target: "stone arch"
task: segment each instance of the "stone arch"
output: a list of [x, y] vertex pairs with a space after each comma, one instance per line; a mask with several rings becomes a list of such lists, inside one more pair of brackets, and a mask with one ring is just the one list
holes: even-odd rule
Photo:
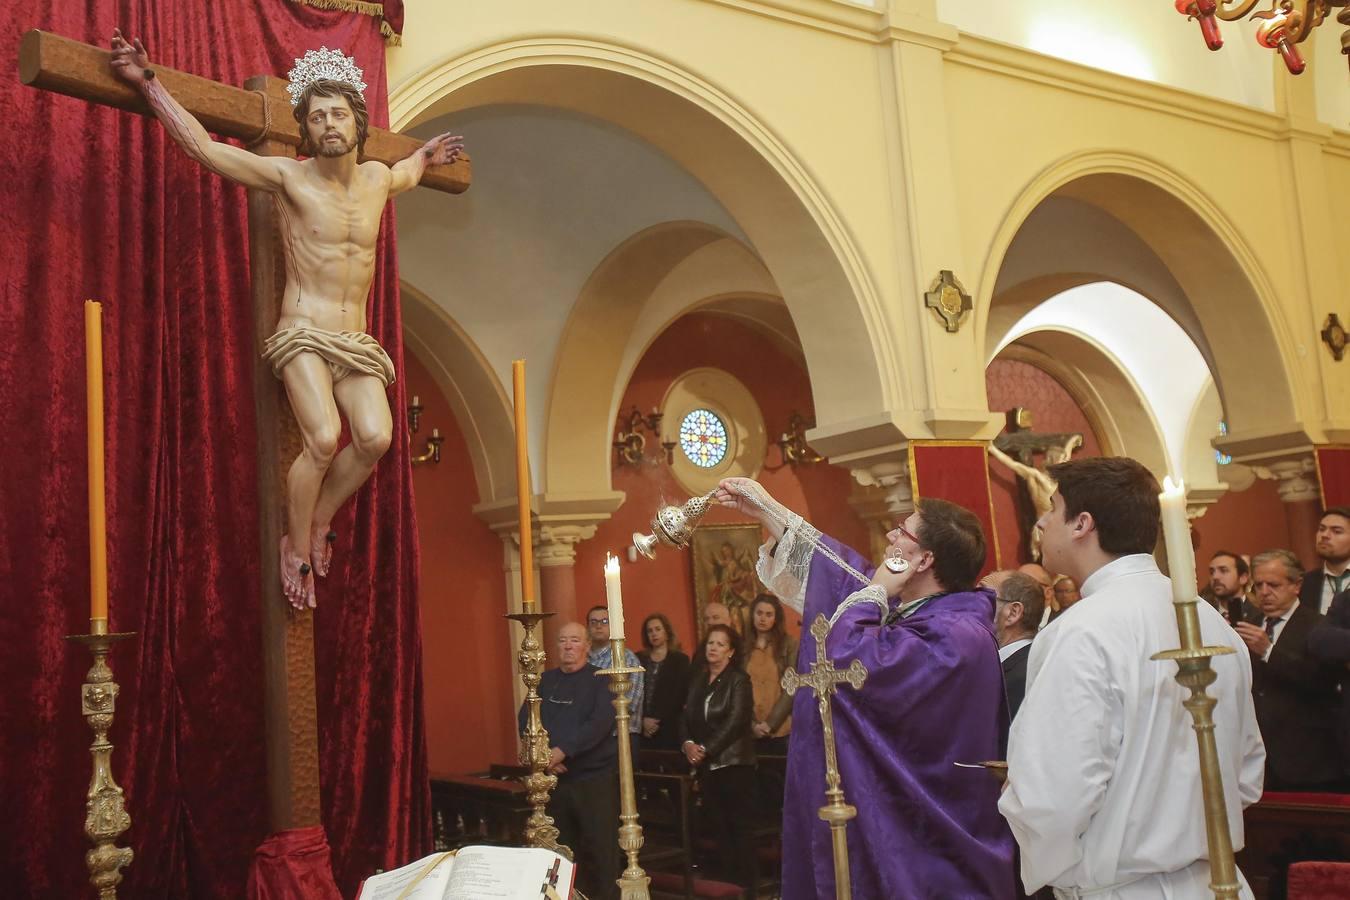
[[413, 352], [428, 370], [450, 405], [466, 441], [482, 505], [515, 497], [514, 428], [509, 397], [487, 360], [469, 336], [438, 304], [419, 289], [405, 280], [400, 282], [405, 347]]
[[[1161, 162], [1138, 155], [1114, 151], [1085, 151], [1058, 160], [1033, 179], [1016, 199], [995, 236], [984, 266], [976, 306], [976, 324], [987, 352], [1006, 334], [1012, 312], [1030, 307], [1067, 288], [1090, 281], [1114, 281], [1139, 292], [1163, 308], [1196, 343], [1209, 366], [1233, 432], [1226, 442], [1258, 452], [1264, 442], [1299, 430], [1299, 398], [1303, 394], [1294, 338], [1280, 312], [1274, 289], [1245, 239], [1203, 191]], [[1157, 263], [1133, 267], [1134, 279], [1112, 269], [1106, 255], [1086, 258], [1065, 254], [1059, 274], [1044, 272], [1015, 284], [999, 283], [1015, 239], [1040, 206], [1058, 198], [1084, 204], [1116, 222], [1139, 245], [1128, 250], [1136, 255], [1145, 250]]]
[[[738, 223], [769, 273], [795, 324], [815, 392], [817, 423], [823, 427], [871, 416], [907, 395], [894, 337], [881, 324], [880, 298], [851, 235], [807, 170], [768, 127], [718, 87], [662, 59], [617, 44], [577, 38], [537, 38], [499, 43], [450, 59], [401, 85], [390, 97], [391, 123], [400, 131], [439, 116], [495, 104], [528, 104], [567, 110], [615, 125], [647, 141], [699, 180]], [[571, 419], [568, 428], [591, 431], [591, 451], [607, 446], [613, 420]], [[557, 484], [546, 474], [545, 490], [599, 490], [601, 462], [596, 461], [584, 483]], [[691, 252], [702, 239], [678, 228], [664, 236], [675, 243], [665, 253]], [[658, 254], [649, 235], [629, 242]], [[561, 446], [551, 443], [557, 429], [549, 427], [549, 463]], [[609, 397], [615, 385], [592, 385]], [[560, 410], [550, 406], [550, 418], [557, 422]]]
[[750, 304], [772, 304], [774, 287], [764, 267], [742, 243], [701, 222], [670, 222], [641, 231], [612, 251], [597, 267], [579, 294], [559, 344], [547, 413], [545, 479], [550, 493], [602, 492], [611, 489], [610, 444], [618, 409], [629, 378], [648, 347], [674, 321], [690, 311], [735, 300]]
[[1130, 374], [1113, 354], [1090, 336], [1065, 328], [1043, 328], [1021, 335], [991, 358], [1017, 359], [1042, 369], [1058, 381], [1081, 408], [1096, 434], [1103, 453], [1129, 456], [1138, 460], [1154, 472], [1168, 472], [1168, 455], [1162, 432], [1142, 392]]

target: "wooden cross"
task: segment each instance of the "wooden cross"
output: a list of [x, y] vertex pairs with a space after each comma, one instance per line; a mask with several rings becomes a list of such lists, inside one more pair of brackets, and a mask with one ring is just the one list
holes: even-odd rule
[[803, 675], [791, 668], [784, 672], [781, 683], [786, 693], [792, 696], [799, 687], [809, 687], [816, 696], [823, 729], [826, 766], [826, 804], [819, 809], [818, 816], [830, 826], [833, 846], [837, 900], [850, 900], [851, 892], [846, 835], [846, 822], [856, 816], [856, 808], [845, 802], [838, 765], [830, 699], [841, 683], [848, 683], [856, 690], [861, 688], [867, 676], [866, 667], [855, 658], [847, 670], [835, 669], [827, 657], [825, 643], [831, 626], [824, 614], [819, 614], [811, 625], [810, 632], [816, 643], [816, 658], [809, 674]]
[[[269, 814], [273, 831], [321, 824], [312, 611], [292, 612], [281, 595], [278, 554], [284, 499], [285, 468], [300, 450], [300, 435], [281, 387], [260, 355], [264, 340], [275, 331], [286, 277], [272, 197], [264, 191], [248, 190], [248, 211], [255, 349], [255, 410], [259, 427], [258, 446], [261, 581]], [[156, 65], [156, 75], [180, 102], [210, 132], [244, 141], [253, 152], [270, 156], [294, 156], [300, 140], [283, 79], [267, 76], [250, 77], [241, 89]], [[24, 35], [20, 49], [20, 78], [25, 85], [148, 116], [153, 113], [140, 93], [112, 74], [109, 50], [33, 29]], [[362, 156], [391, 165], [415, 152], [423, 142], [372, 126]], [[452, 194], [469, 189], [472, 167], [466, 156], [451, 165], [428, 169], [420, 184]]]

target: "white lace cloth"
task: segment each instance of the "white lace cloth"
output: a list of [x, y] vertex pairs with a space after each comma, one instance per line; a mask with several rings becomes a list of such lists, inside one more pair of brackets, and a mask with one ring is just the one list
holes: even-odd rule
[[[784, 536], [777, 541], [770, 539], [761, 546], [756, 569], [761, 582], [787, 606], [802, 614], [804, 610], [804, 602], [811, 562], [820, 533], [800, 516], [789, 511]], [[889, 609], [884, 589], [878, 585], [868, 585], [848, 596], [835, 610], [829, 619], [831, 627], [845, 610], [861, 603], [877, 604], [881, 615], [885, 616]]]

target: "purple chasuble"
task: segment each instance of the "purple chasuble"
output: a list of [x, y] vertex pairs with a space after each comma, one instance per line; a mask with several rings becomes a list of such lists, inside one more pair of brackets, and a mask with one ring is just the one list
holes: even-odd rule
[[[875, 604], [858, 604], [841, 615], [826, 641], [828, 659], [840, 669], [859, 659], [869, 671], [860, 691], [842, 684], [831, 702], [843, 791], [859, 813], [847, 826], [853, 900], [898, 900], [1016, 897], [1012, 834], [997, 808], [999, 785], [986, 771], [958, 768], [953, 763], [1003, 759], [1008, 721], [1003, 678], [992, 627], [994, 600], [989, 590], [939, 595], [907, 617], [882, 626]], [[783, 821], [783, 900], [834, 900], [835, 890], [830, 831], [816, 813], [825, 801], [823, 728], [811, 689], [801, 688], [795, 693]], [[805, 597], [798, 670], [807, 673], [817, 651], [809, 627], [819, 613], [828, 617], [848, 595], [862, 586], [819, 553], [813, 554]], [[829, 538], [823, 539], [850, 564], [869, 575], [875, 568], [850, 549]]]

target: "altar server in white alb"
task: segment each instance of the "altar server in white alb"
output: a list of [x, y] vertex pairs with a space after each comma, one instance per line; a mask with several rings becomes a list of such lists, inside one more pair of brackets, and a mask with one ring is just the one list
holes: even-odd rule
[[[1040, 519], [1044, 565], [1080, 583], [1082, 600], [1042, 631], [1031, 647], [1026, 696], [1008, 739], [1009, 782], [998, 804], [1021, 848], [1021, 874], [1028, 893], [1050, 884], [1057, 898], [1104, 900], [1200, 900], [1212, 897], [1197, 745], [1190, 716], [1181, 703], [1190, 693], [1175, 682], [1176, 663], [1151, 661], [1152, 654], [1180, 645], [1170, 586], [1151, 556], [1161, 524], [1157, 481], [1141, 464], [1126, 458], [1091, 458], [1050, 466], [1049, 473], [1058, 483], [1051, 510]], [[1216, 736], [1229, 824], [1235, 850], [1243, 846], [1242, 809], [1261, 797], [1265, 754], [1251, 695], [1251, 663], [1242, 641], [1215, 610], [1203, 602], [1198, 607], [1204, 644], [1233, 646], [1235, 653], [1213, 659]], [[1253, 896], [1243, 879], [1241, 897]]]

